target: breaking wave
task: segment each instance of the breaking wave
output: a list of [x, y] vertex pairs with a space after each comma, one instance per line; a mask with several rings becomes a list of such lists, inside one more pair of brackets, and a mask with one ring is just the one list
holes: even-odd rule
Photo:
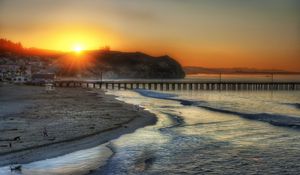
[[[179, 99], [175, 97], [179, 97], [178, 96], [174, 94], [170, 94], [157, 92], [148, 90], [143, 90], [139, 89], [134, 91], [138, 92], [141, 95], [147, 97], [159, 99], [176, 101], [185, 106], [192, 106], [199, 107], [203, 109], [211, 111], [225, 114], [234, 115], [247, 119], [252, 120], [269, 123], [270, 124], [276, 126], [287, 127], [291, 128], [300, 129], [300, 117], [289, 116], [277, 114], [263, 113], [246, 113], [230, 110], [232, 109], [218, 108], [216, 107], [211, 105], [207, 102], [203, 101], [194, 101], [183, 99]], [[298, 104], [288, 104], [299, 108], [300, 108], [300, 104], [296, 103]]]

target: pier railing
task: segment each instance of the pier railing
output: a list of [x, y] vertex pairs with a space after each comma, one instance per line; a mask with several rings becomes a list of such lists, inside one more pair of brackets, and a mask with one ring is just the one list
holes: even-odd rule
[[95, 81], [88, 81], [66, 80], [61, 80], [59, 81], [55, 81], [54, 84], [55, 87], [83, 87], [87, 88], [110, 89], [118, 90], [127, 89], [140, 89], [159, 90], [163, 91], [176, 90], [208, 90], [231, 91], [249, 91], [268, 90], [272, 90], [276, 91], [280, 90], [289, 91], [293, 91], [300, 90], [300, 82], [250, 82], [234, 81], [230, 82], [228, 81], [224, 82], [204, 81], [177, 80], [117, 80]]

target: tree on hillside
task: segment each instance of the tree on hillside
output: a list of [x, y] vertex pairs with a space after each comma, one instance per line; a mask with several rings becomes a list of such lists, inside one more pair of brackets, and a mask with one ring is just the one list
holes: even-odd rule
[[23, 52], [24, 49], [21, 43], [19, 42], [15, 43], [9, 40], [1, 38], [0, 41], [0, 51], [6, 51], [15, 52], [20, 53], [18, 52]]

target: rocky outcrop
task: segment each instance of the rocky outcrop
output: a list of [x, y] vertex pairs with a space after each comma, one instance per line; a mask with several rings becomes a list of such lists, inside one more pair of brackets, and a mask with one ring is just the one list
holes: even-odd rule
[[172, 58], [168, 56], [154, 57], [138, 52], [130, 53], [124, 52], [110, 51], [107, 51], [96, 54], [94, 57], [92, 65], [94, 65], [90, 68], [90, 72], [96, 75], [99, 75], [99, 71], [103, 73], [104, 78], [134, 78], [157, 79], [169, 79], [184, 78], [185, 74], [180, 64]]

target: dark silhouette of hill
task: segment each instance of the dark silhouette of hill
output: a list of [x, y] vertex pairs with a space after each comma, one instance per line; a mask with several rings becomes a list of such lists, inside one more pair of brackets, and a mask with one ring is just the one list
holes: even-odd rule
[[13, 42], [7, 39], [0, 38], [0, 52], [2, 55], [8, 53], [10, 53], [21, 56], [42, 56], [40, 57], [47, 56], [58, 56], [63, 54], [63, 52], [56, 51], [43, 49], [33, 48], [24, 48], [20, 42]]
[[110, 51], [109, 46], [101, 50], [97, 50], [85, 51], [79, 54], [71, 52], [62, 52], [33, 48], [24, 48], [21, 43], [15, 43], [6, 39], [0, 39], [0, 56], [9, 59], [14, 60], [15, 63], [19, 59], [32, 59], [39, 60], [43, 62], [47, 61], [47, 65], [51, 65], [53, 71], [54, 69], [59, 76], [65, 76], [72, 77], [80, 75], [84, 77], [92, 77], [117, 78], [125, 79], [134, 78], [159, 79], [165, 79], [184, 78], [185, 74], [180, 64], [174, 59], [168, 56], [155, 57], [139, 52], [131, 52]]
[[5, 39], [0, 39], [0, 52], [9, 52], [7, 51], [17, 53], [23, 53], [24, 48], [23, 47], [21, 43], [20, 42], [16, 43], [13, 42], [9, 40]]
[[299, 74], [300, 72], [294, 72], [283, 70], [275, 70], [263, 69], [245, 68], [212, 68], [198, 67], [188, 66], [183, 68], [186, 74], [202, 74], [200, 73], [207, 74], [220, 74], [218, 73], [227, 74], [272, 74], [270, 73], [279, 74]]
[[108, 50], [104, 51], [100, 51], [92, 53], [92, 58], [91, 62], [93, 63], [91, 67], [89, 67], [89, 71], [96, 75], [100, 72], [105, 72], [109, 78], [149, 78], [153, 79], [158, 78], [156, 79], [162, 78], [169, 79], [180, 78], [184, 78], [185, 74], [180, 64], [174, 59], [166, 55], [165, 56], [155, 57], [139, 52], [129, 52], [111, 51]]
[[15, 42], [5, 39], [0, 39], [0, 56], [13, 59], [29, 58], [33, 56], [36, 59], [52, 61], [57, 67], [57, 73], [62, 76], [73, 76], [78, 75], [99, 77], [104, 75], [104, 78], [160, 78], [183, 78], [187, 74], [197, 74], [201, 73], [208, 74], [269, 74], [273, 73], [278, 74], [299, 74], [300, 72], [294, 72], [283, 70], [270, 70], [246, 68], [210, 68], [190, 66], [184, 67], [182, 68], [180, 64], [174, 59], [166, 55], [166, 56], [155, 57], [139, 52], [131, 52], [110, 51], [109, 46], [101, 50], [96, 50], [86, 51], [83, 53], [83, 57], [87, 57], [84, 62], [77, 64], [73, 59], [77, 55], [71, 52], [63, 52], [34, 48], [24, 48], [20, 42]]

